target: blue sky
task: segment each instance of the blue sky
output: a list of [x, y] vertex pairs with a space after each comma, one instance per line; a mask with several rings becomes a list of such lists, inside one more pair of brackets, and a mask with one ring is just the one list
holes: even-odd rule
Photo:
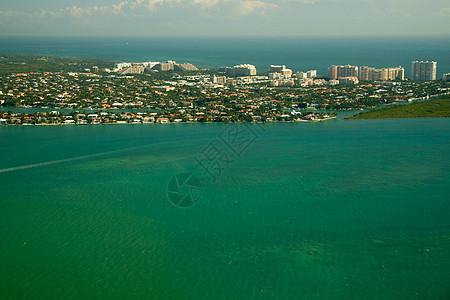
[[20, 0], [10, 1], [0, 0], [0, 35], [31, 35], [120, 36], [174, 36], [181, 35], [204, 36], [312, 36], [385, 35], [450, 35], [450, 1], [446, 0], [263, 0], [93, 0]]

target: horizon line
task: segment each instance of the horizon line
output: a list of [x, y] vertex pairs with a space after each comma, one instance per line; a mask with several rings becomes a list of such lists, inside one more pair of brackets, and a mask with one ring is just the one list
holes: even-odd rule
[[194, 35], [174, 35], [170, 34], [166, 35], [88, 35], [82, 34], [78, 35], [74, 34], [75, 35], [39, 35], [25, 34], [21, 35], [13, 34], [0, 34], [0, 38], [33, 38], [31, 37], [40, 38], [275, 38], [273, 39], [282, 38], [403, 38], [401, 37], [407, 38], [418, 37], [423, 38], [430, 37], [428, 38], [443, 37], [450, 37], [450, 33], [448, 34], [372, 34], [369, 35], [365, 34], [354, 34], [332, 35], [323, 34], [315, 35], [310, 34], [296, 35], [250, 35], [252, 34], [244, 35]]

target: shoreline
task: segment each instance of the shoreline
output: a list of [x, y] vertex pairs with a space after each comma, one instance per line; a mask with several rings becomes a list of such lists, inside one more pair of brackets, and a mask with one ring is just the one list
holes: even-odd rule
[[[113, 68], [86, 60], [72, 61], [67, 59], [26, 56], [5, 57], [3, 64], [15, 72], [1, 75], [0, 104], [8, 112], [0, 111], [0, 125], [58, 125], [166, 123], [228, 123], [243, 122], [248, 123], [271, 122], [318, 122], [328, 120], [339, 111], [350, 111], [372, 109], [380, 106], [401, 104], [420, 99], [425, 100], [448, 96], [450, 85], [445, 81], [411, 82], [406, 80], [396, 81], [359, 81], [345, 82], [341, 83], [313, 75], [306, 77], [303, 71], [297, 76], [283, 66], [270, 66], [269, 71], [257, 74], [253, 65], [240, 65], [217, 70], [199, 70], [191, 64], [159, 63], [150, 68], [143, 63], [127, 66], [131, 63], [119, 63]], [[248, 73], [242, 74], [229, 71], [241, 66], [246, 66]], [[37, 71], [17, 70], [17, 64]], [[166, 72], [162, 65], [173, 68], [172, 72]], [[65, 69], [51, 72], [55, 65]], [[281, 77], [279, 69], [286, 71], [286, 77]], [[182, 65], [185, 69], [174, 71]]]
[[133, 122], [127, 123], [108, 123], [86, 124], [67, 123], [51, 124], [47, 123], [43, 124], [0, 124], [0, 127], [17, 126], [90, 126], [113, 125], [144, 125], [151, 124], [149, 125], [162, 124], [263, 124], [286, 123], [312, 123], [325, 121], [333, 119], [337, 119], [335, 115], [334, 117], [330, 117], [322, 119], [306, 120], [298, 120], [282, 121], [260, 122], [156, 122], [134, 123]]

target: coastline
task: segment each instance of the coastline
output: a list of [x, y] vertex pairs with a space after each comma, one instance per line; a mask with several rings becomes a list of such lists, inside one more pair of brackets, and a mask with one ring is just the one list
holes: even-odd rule
[[135, 125], [158, 124], [240, 124], [238, 123], [245, 124], [256, 124], [289, 123], [312, 123], [325, 121], [333, 119], [336, 119], [336, 115], [332, 117], [329, 117], [321, 119], [303, 120], [305, 119], [297, 120], [282, 121], [260, 122], [248, 122], [244, 121], [238, 122], [181, 122], [140, 122], [142, 123], [127, 122], [123, 123], [119, 122], [114, 123], [110, 122], [106, 123], [96, 123], [92, 124], [82, 123], [61, 123], [53, 124], [49, 123], [33, 124], [0, 124], [0, 128], [2, 126], [6, 127], [11, 126], [90, 126], [113, 125]]
[[[257, 74], [255, 67], [250, 64], [221, 68], [226, 70], [200, 70], [188, 63], [179, 64], [174, 62], [158, 63], [149, 69], [150, 62], [141, 64], [119, 63], [112, 69], [96, 65], [92, 61], [17, 55], [3, 58], [2, 65], [16, 71], [17, 65], [28, 67], [21, 73], [6, 73], [0, 77], [0, 105], [6, 109], [15, 108], [7, 112], [0, 112], [0, 125], [58, 125], [170, 123], [233, 123], [240, 122], [253, 123], [276, 122], [315, 122], [329, 120], [338, 110], [364, 110], [386, 105], [407, 103], [413, 100], [427, 100], [448, 95], [449, 83], [443, 80], [412, 82], [407, 80], [393, 81], [354, 81], [342, 83], [316, 76], [316, 70], [299, 73], [298, 77], [283, 66], [271, 65], [269, 71]], [[52, 72], [45, 71], [55, 64], [66, 69]], [[241, 69], [252, 74], [228, 72]], [[286, 71], [286, 77], [277, 71]], [[163, 68], [173, 67], [172, 71]]]

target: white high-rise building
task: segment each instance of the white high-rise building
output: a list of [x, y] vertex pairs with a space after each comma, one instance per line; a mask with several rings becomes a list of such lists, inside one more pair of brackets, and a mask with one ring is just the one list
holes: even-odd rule
[[432, 62], [426, 61], [412, 61], [411, 68], [411, 80], [416, 81], [427, 81], [436, 80], [437, 62], [431, 61]]
[[216, 84], [225, 84], [227, 80], [227, 77], [223, 76], [218, 76], [212, 75], [210, 79], [211, 83]]
[[317, 77], [317, 70], [311, 70], [307, 71], [307, 78], [312, 78]]
[[317, 77], [317, 70], [310, 70], [306, 72], [298, 72], [295, 74], [296, 78], [300, 79], [313, 78]]
[[282, 73], [282, 71], [286, 69], [285, 65], [270, 65], [270, 69], [269, 69], [268, 73]]
[[272, 74], [274, 73], [278, 74], [278, 73], [282, 74], [284, 78], [290, 78], [292, 75], [292, 70], [285, 67], [285, 65], [270, 65], [270, 70], [269, 68], [268, 74]]
[[297, 72], [296, 74], [296, 78], [299, 79], [306, 79], [307, 77], [307, 72]]
[[240, 64], [242, 65], [237, 65], [233, 67], [233, 74], [236, 76], [253, 76], [257, 74], [257, 73], [256, 69], [254, 65], [246, 64]]
[[401, 66], [392, 68], [386, 68], [378, 69], [371, 67], [365, 66], [361, 66], [359, 69], [359, 79], [362, 80], [370, 80], [368, 81], [377, 80], [404, 80], [404, 70]]

